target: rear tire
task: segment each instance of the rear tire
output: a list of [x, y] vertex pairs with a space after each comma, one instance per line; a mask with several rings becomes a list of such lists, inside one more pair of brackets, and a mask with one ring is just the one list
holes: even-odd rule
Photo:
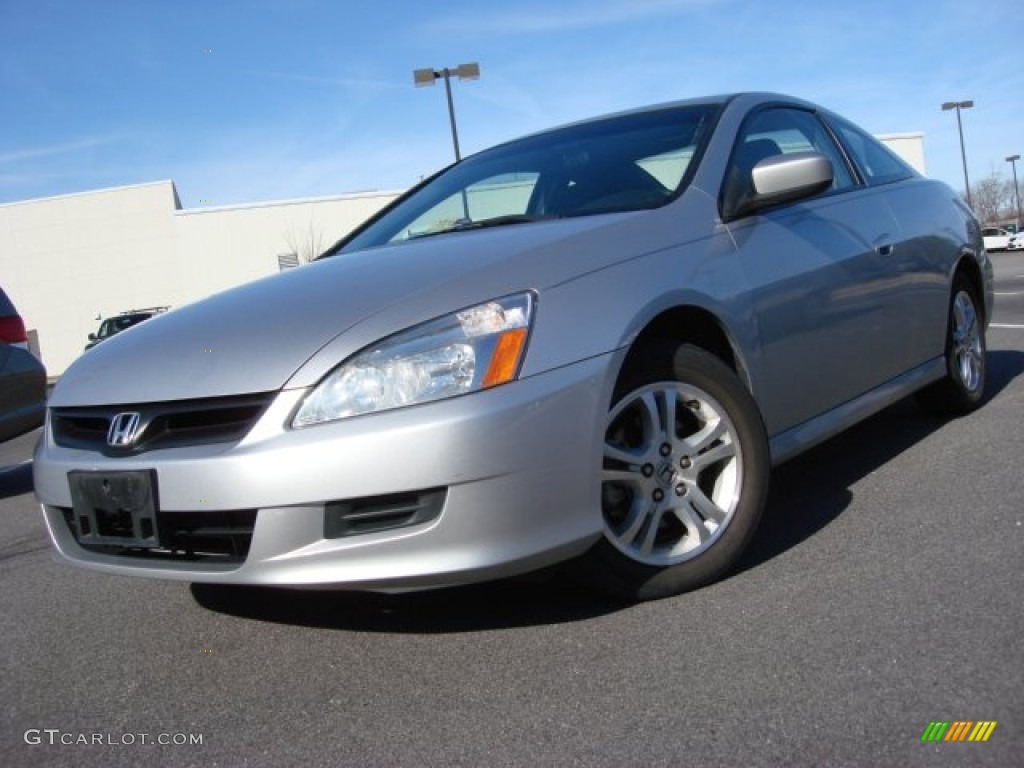
[[927, 410], [941, 414], [964, 415], [976, 409], [982, 402], [986, 381], [986, 360], [987, 352], [983, 317], [979, 309], [981, 305], [974, 285], [962, 274], [958, 274], [954, 280], [948, 315], [945, 351], [946, 377], [921, 390], [917, 396], [919, 403]]
[[629, 600], [649, 600], [678, 594], [713, 582], [735, 564], [753, 536], [764, 507], [770, 471], [769, 453], [763, 423], [753, 398], [732, 370], [716, 357], [695, 346], [660, 340], [648, 344], [631, 356], [617, 384], [606, 427], [601, 496], [604, 536], [584, 557], [582, 563], [588, 583], [611, 595]]

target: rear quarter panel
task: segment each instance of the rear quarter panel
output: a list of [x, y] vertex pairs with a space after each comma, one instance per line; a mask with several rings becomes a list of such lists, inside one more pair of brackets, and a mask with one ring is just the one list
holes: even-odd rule
[[944, 353], [946, 322], [953, 274], [963, 258], [974, 259], [979, 266], [985, 283], [984, 295], [986, 323], [991, 316], [992, 302], [991, 268], [984, 250], [978, 222], [953, 190], [943, 183], [925, 178], [916, 179], [892, 185], [887, 189], [886, 199], [903, 231], [906, 268], [913, 271], [917, 277], [908, 288], [919, 294], [916, 302], [923, 310], [920, 316], [907, 318], [918, 363]]

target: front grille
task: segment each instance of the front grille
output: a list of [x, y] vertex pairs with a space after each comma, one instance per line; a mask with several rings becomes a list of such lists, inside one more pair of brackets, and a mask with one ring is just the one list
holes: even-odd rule
[[[114, 543], [95, 544], [83, 543], [81, 537], [90, 535], [88, 519], [83, 516], [77, 520], [72, 508], [60, 508], [69, 530], [81, 546], [88, 551], [103, 554], [127, 557], [187, 561], [213, 561], [231, 564], [241, 564], [248, 555], [258, 510], [179, 512], [160, 511], [155, 514], [159, 544], [156, 548], [121, 545]], [[110, 526], [98, 532], [105, 536], [131, 536], [131, 529], [120, 531], [116, 518], [99, 524]]]
[[[264, 394], [159, 403], [119, 405], [115, 406], [63, 407], [51, 409], [51, 422], [55, 442], [62, 447], [98, 451], [112, 457], [138, 454], [149, 450], [236, 441], [244, 437], [267, 408], [274, 394]], [[126, 445], [110, 446], [107, 438], [113, 421], [119, 414], [138, 414], [138, 426]]]

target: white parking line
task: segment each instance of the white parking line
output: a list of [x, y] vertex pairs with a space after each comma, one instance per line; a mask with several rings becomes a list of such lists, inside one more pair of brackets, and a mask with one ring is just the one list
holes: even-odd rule
[[994, 295], [997, 296], [1015, 296], [1024, 295], [1024, 291], [1016, 291], [1014, 292], [995, 292]]
[[1010, 329], [1024, 329], [1024, 324], [999, 324], [993, 323], [989, 326], [993, 328]]

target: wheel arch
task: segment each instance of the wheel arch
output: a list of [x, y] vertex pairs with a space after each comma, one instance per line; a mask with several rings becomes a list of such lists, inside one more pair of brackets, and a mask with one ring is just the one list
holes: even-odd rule
[[736, 373], [748, 391], [752, 390], [750, 376], [739, 346], [726, 326], [716, 314], [704, 307], [692, 304], [680, 304], [662, 310], [646, 322], [634, 336], [629, 350], [622, 364], [619, 375], [633, 363], [638, 352], [645, 344], [653, 339], [668, 339], [676, 342], [693, 344], [718, 358]]
[[951, 283], [955, 281], [956, 277], [961, 274], [965, 275], [970, 281], [978, 296], [984, 299], [984, 283], [980, 266], [972, 254], [963, 254], [955, 264], [951, 274]]
[[991, 320], [993, 311], [992, 296], [987, 287], [982, 266], [973, 252], [965, 252], [954, 265], [950, 275], [950, 288], [954, 284], [958, 276], [962, 275], [969, 281], [977, 299], [982, 304], [984, 316], [984, 324], [986, 328]]

